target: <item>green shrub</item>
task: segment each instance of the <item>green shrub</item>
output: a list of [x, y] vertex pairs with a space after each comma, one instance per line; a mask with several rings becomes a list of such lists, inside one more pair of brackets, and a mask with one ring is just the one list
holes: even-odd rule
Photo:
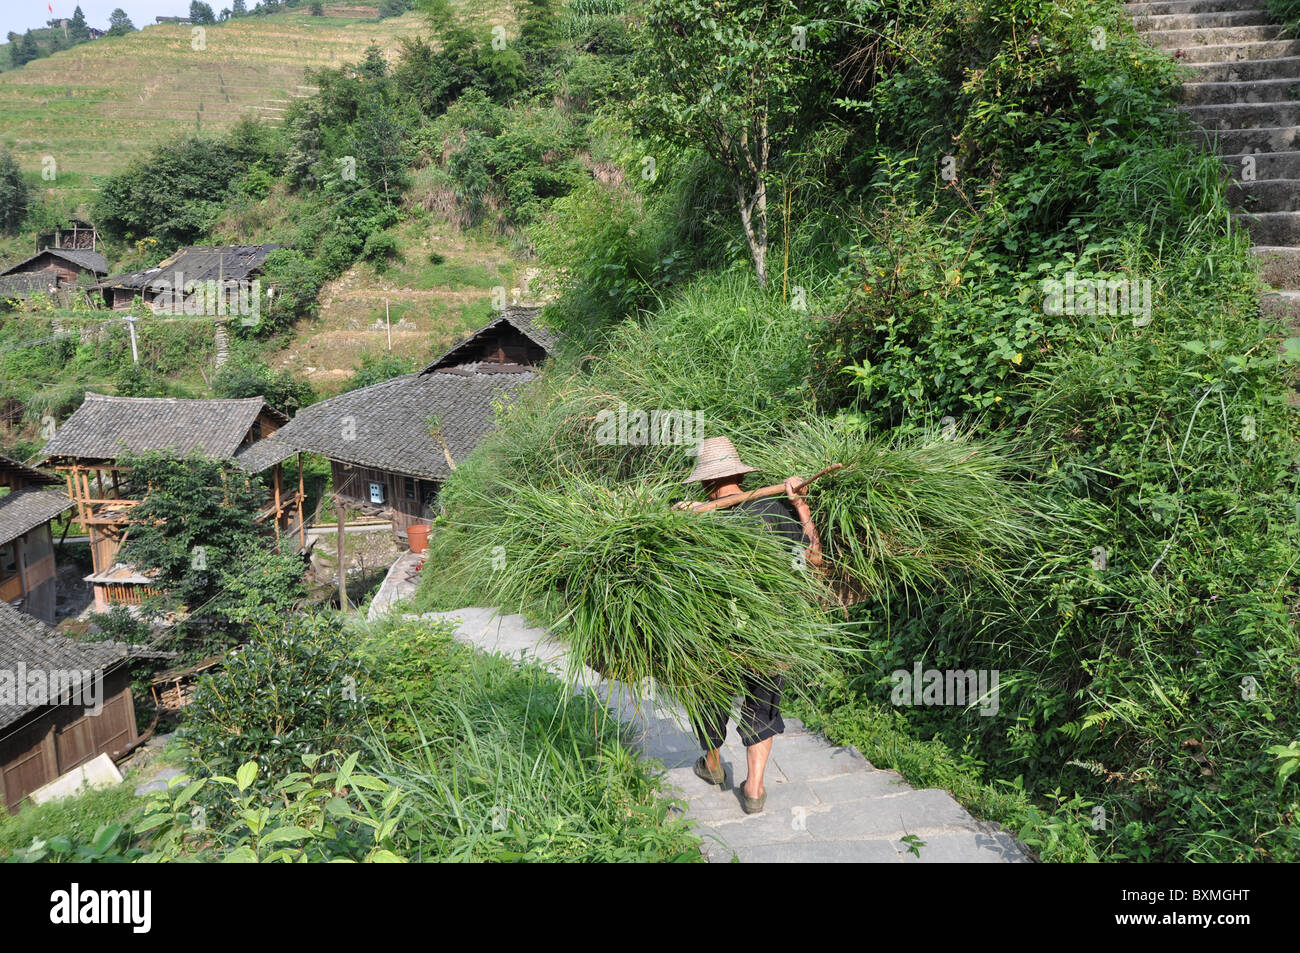
[[195, 691], [180, 735], [189, 749], [190, 762], [197, 773], [232, 774], [245, 762], [256, 762], [264, 782], [270, 783], [300, 766], [302, 754], [322, 754], [334, 747], [348, 743], [363, 721], [361, 688], [362, 668], [353, 658], [353, 641], [344, 633], [341, 620], [318, 615], [294, 615], [285, 620], [265, 620], [255, 627], [248, 641], [228, 654], [220, 671], [203, 677]]

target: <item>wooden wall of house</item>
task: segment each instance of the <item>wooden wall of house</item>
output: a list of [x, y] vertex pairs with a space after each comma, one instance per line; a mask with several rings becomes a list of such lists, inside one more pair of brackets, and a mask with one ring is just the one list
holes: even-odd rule
[[[347, 465], [331, 460], [334, 492], [355, 505], [362, 512], [379, 510], [390, 519], [395, 533], [403, 533], [415, 523], [427, 524], [431, 519], [424, 497], [437, 490], [438, 483], [378, 469]], [[371, 482], [380, 483], [385, 487], [385, 503], [377, 507], [370, 500], [370, 486]], [[407, 496], [412, 490], [416, 499]]]
[[128, 668], [123, 665], [105, 675], [103, 690], [103, 710], [96, 716], [86, 715], [81, 707], [47, 707], [27, 717], [21, 725], [0, 728], [0, 802], [6, 810], [13, 811], [31, 792], [102, 753], [116, 755], [138, 739]]
[[89, 273], [66, 261], [45, 253], [21, 269], [21, 274], [36, 274], [49, 277], [51, 283], [75, 282], [82, 273]]
[[0, 598], [17, 606], [23, 611], [48, 623], [54, 622], [56, 593], [56, 571], [52, 537], [50, 525], [46, 523], [1, 547], [0, 562]]

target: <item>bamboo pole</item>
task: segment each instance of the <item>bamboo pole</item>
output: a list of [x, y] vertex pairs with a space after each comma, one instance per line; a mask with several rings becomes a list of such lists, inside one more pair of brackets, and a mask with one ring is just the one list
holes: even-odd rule
[[335, 493], [334, 498], [336, 514], [337, 541], [338, 586], [340, 607], [343, 611], [347, 611], [348, 605], [346, 590], [345, 541], [345, 520], [346, 512], [341, 494]]
[[298, 484], [298, 491], [297, 510], [300, 540], [300, 548], [305, 549], [305, 530], [303, 510], [304, 495], [304, 487], [302, 461], [302, 455], [300, 451], [296, 456], [297, 462]]
[[[709, 511], [727, 508], [756, 499], [786, 495], [786, 487], [782, 484], [776, 484], [732, 495], [704, 503], [691, 504], [690, 509], [696, 512]], [[836, 462], [799, 484], [797, 489], [802, 490], [808, 487], [811, 483], [832, 472], [842, 469], [843, 465]]]

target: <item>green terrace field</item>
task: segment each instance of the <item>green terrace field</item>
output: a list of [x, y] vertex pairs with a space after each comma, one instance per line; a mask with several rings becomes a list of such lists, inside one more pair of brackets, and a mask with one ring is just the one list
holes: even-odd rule
[[[225, 130], [247, 114], [278, 122], [292, 100], [312, 92], [304, 77], [304, 68], [341, 65], [358, 60], [372, 43], [394, 56], [401, 39], [429, 32], [419, 13], [383, 20], [287, 13], [266, 17], [248, 17], [206, 27], [205, 50], [193, 50], [190, 25], [152, 25], [124, 37], [105, 37], [0, 73], [0, 146], [12, 150], [24, 171], [48, 188], [93, 192], [98, 178], [118, 171], [155, 144], [200, 131], [206, 134]], [[472, 4], [463, 0], [456, 4], [483, 26], [506, 21], [505, 3]], [[53, 157], [58, 175], [55, 180], [38, 180], [46, 156]], [[326, 7], [327, 14], [348, 9]]]

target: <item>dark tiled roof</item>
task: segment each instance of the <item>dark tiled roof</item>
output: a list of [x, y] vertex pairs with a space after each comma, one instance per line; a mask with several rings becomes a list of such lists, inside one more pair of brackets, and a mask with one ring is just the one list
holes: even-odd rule
[[451, 474], [441, 447], [429, 433], [429, 417], [439, 418], [442, 436], [454, 461], [461, 462], [495, 424], [494, 398], [510, 398], [537, 376], [535, 372], [524, 371], [512, 374], [473, 374], [425, 373], [405, 375], [334, 397], [300, 410], [291, 422], [277, 431], [273, 438], [305, 451], [318, 453], [337, 461], [386, 470], [437, 481], [443, 481]]
[[11, 297], [23, 297], [35, 293], [49, 293], [52, 287], [56, 286], [55, 276], [50, 274], [32, 273], [0, 276], [0, 298]]
[[538, 307], [511, 307], [504, 310], [500, 316], [460, 340], [420, 372], [426, 374], [465, 365], [466, 357], [464, 352], [472, 350], [469, 346], [486, 333], [506, 322], [541, 347], [549, 354], [553, 352], [558, 342], [557, 336], [552, 332], [538, 325], [537, 321], [542, 309]]
[[[104, 280], [102, 287], [133, 289], [144, 289], [163, 282], [168, 289], [192, 281], [197, 282], [245, 279], [261, 271], [269, 254], [284, 246], [277, 244], [260, 245], [200, 246], [185, 246], [155, 267], [132, 273], [113, 276]], [[183, 281], [178, 282], [177, 273], [183, 276]]]
[[1, 271], [0, 275], [10, 275], [21, 273], [24, 266], [47, 254], [63, 259], [76, 266], [100, 276], [107, 275], [107, 258], [100, 252], [84, 249], [44, 248], [41, 251]]
[[[7, 673], [16, 680], [22, 664], [28, 675], [34, 672], [77, 671], [86, 670], [99, 671], [110, 667], [134, 654], [133, 647], [118, 642], [80, 642], [58, 634], [39, 620], [0, 600], [0, 673]], [[0, 728], [11, 724], [42, 705], [24, 704], [0, 705]]]
[[229, 459], [240, 449], [259, 414], [265, 409], [280, 419], [288, 419], [268, 406], [261, 397], [238, 399], [188, 399], [119, 397], [88, 392], [82, 405], [57, 431], [55, 437], [40, 451], [40, 460], [47, 461], [61, 457], [94, 460], [114, 459], [123, 453], [170, 450], [182, 455], [198, 451], [212, 459]]
[[298, 450], [278, 438], [275, 434], [237, 452], [234, 456], [235, 462], [242, 468], [251, 473], [259, 473], [292, 456]]
[[0, 455], [0, 471], [19, 476], [26, 483], [60, 484], [64, 482], [54, 475], [38, 470], [6, 456]]
[[6, 544], [34, 528], [54, 518], [72, 506], [71, 502], [63, 491], [55, 490], [26, 489], [0, 497], [0, 545]]

